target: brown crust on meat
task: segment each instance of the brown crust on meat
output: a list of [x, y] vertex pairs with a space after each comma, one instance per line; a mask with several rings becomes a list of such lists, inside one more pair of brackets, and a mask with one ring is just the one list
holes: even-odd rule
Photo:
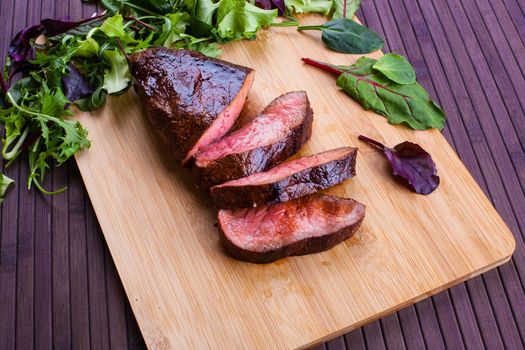
[[254, 73], [252, 69], [221, 60], [207, 57], [197, 52], [188, 50], [178, 50], [163, 48], [155, 48], [146, 50], [131, 56], [130, 63], [136, 90], [139, 96], [144, 102], [150, 122], [163, 141], [168, 147], [177, 160], [182, 161], [216, 119], [228, 106], [242, 89], [249, 75]]
[[335, 159], [329, 162], [318, 165], [293, 174], [277, 182], [258, 185], [234, 186], [220, 186], [212, 187], [210, 191], [214, 204], [218, 208], [247, 208], [265, 204], [279, 203], [302, 197], [333, 186], [356, 175], [356, 168], [357, 148], [352, 148], [352, 151], [343, 157]]
[[312, 131], [313, 111], [307, 98], [306, 115], [303, 122], [290, 131], [286, 137], [276, 143], [256, 148], [245, 152], [230, 154], [226, 156], [208, 163], [203, 168], [194, 163], [193, 172], [198, 186], [202, 189], [207, 189], [212, 186], [251, 175], [252, 174], [270, 169], [281, 163], [299, 151], [302, 147], [311, 137]]
[[[330, 249], [353, 236], [360, 226], [365, 216], [364, 214], [361, 219], [353, 224], [333, 233], [317, 237], [312, 237], [301, 240], [275, 250], [263, 252], [256, 252], [243, 249], [234, 244], [226, 235], [222, 229], [220, 223], [218, 224], [220, 238], [224, 249], [233, 257], [240, 260], [258, 264], [270, 263], [290, 256], [296, 256], [322, 252]], [[362, 205], [366, 210], [366, 207], [362, 204], [356, 201], [357, 205]]]

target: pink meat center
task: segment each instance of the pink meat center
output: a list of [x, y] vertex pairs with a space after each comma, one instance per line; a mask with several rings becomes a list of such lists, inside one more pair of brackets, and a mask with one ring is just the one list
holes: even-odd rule
[[263, 206], [255, 208], [220, 211], [219, 218], [222, 228], [231, 242], [242, 249], [258, 252], [272, 251], [307, 238], [318, 237], [336, 232], [355, 223], [362, 217], [364, 206], [350, 199], [337, 199], [324, 195], [314, 195], [278, 205]]
[[241, 128], [219, 141], [203, 149], [197, 156], [197, 162], [199, 163], [221, 158], [228, 154], [235, 153], [239, 153], [274, 143], [288, 134], [290, 130], [301, 123], [305, 116], [306, 102], [306, 94], [303, 92], [296, 92], [287, 94], [276, 100], [265, 109], [255, 120]]
[[253, 72], [247, 75], [246, 80], [236, 97], [232, 101], [215, 120], [209, 128], [203, 135], [192, 149], [188, 153], [182, 163], [186, 162], [194, 156], [199, 150], [204, 148], [213, 142], [221, 138], [231, 129], [241, 112], [248, 93], [253, 82]]
[[216, 187], [238, 186], [253, 185], [258, 185], [268, 183], [272, 183], [304, 170], [310, 168], [342, 158], [351, 152], [351, 148], [344, 147], [328, 151], [311, 156], [283, 163], [266, 172], [257, 173], [237, 180], [230, 181]]

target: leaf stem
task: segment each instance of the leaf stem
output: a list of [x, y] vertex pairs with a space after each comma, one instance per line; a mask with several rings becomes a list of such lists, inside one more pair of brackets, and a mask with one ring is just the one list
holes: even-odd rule
[[29, 128], [27, 125], [23, 132], [20, 136], [17, 142], [13, 148], [9, 151], [7, 151], [7, 149], [8, 145], [6, 144], [4, 148], [2, 150], [2, 155], [4, 159], [10, 161], [14, 159], [18, 156], [20, 152], [20, 148], [21, 148], [25, 140], [29, 134]]
[[125, 17], [123, 18], [130, 21], [133, 21], [141, 25], [146, 28], [150, 29], [151, 31], [155, 31], [156, 29], [156, 28], [152, 26], [147, 23], [144, 22], [138, 18], [130, 16]]
[[312, 59], [308, 58], [302, 58], [301, 60], [306, 63], [326, 71], [339, 75], [343, 73], [343, 71], [338, 67], [337, 66], [326, 63]]
[[59, 120], [57, 117], [42, 113], [33, 111], [25, 108], [17, 104], [9, 91], [6, 95], [6, 96], [9, 102], [17, 109], [24, 113], [35, 116], [39, 117], [56, 122], [58, 120]]
[[378, 148], [382, 149], [380, 150], [385, 150], [386, 148], [387, 147], [383, 144], [377, 141], [363, 135], [359, 135], [358, 138], [360, 140], [375, 146]]
[[128, 1], [124, 1], [123, 4], [132, 8], [136, 10], [141, 11], [150, 15], [154, 16], [161, 17], [162, 15], [149, 10], [145, 8], [134, 4]]
[[274, 22], [270, 24], [270, 26], [275, 27], [286, 27], [297, 26], [299, 25], [299, 21], [295, 18], [291, 16], [286, 16], [287, 20], [280, 22]]
[[40, 192], [46, 195], [54, 195], [59, 194], [66, 191], [68, 187], [66, 186], [58, 189], [54, 191], [49, 191], [43, 188], [37, 180], [33, 178], [32, 181]]
[[323, 25], [311, 25], [307, 26], [300, 26], [296, 29], [299, 31], [308, 30], [322, 30], [324, 29]]
[[130, 70], [131, 72], [131, 67], [130, 58], [128, 54], [127, 54], [123, 45], [120, 39], [121, 38], [117, 38], [119, 37], [115, 38], [116, 43], [120, 51], [121, 51], [125, 58], [127, 63]]

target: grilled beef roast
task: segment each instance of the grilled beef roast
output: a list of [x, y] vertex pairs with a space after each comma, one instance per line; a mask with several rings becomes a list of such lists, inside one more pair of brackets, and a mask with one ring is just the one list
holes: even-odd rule
[[283, 202], [308, 195], [335, 185], [355, 175], [355, 166], [357, 154], [357, 148], [343, 147], [314, 155], [283, 163], [266, 172], [257, 173], [247, 177], [225, 183], [211, 188], [211, 194], [216, 208], [246, 208], [263, 204]]
[[316, 194], [291, 201], [273, 205], [265, 205], [260, 207], [229, 210], [225, 209], [218, 211], [218, 223], [221, 240], [226, 250], [234, 257], [241, 260], [257, 263], [268, 263], [292, 255], [302, 255], [324, 251], [351, 237], [360, 225], [365, 215], [365, 206], [352, 199], [347, 199], [321, 194]]
[[301, 91], [286, 93], [272, 101], [254, 120], [222, 139], [206, 147], [196, 155], [193, 169], [200, 187], [204, 189], [232, 180], [237, 179], [259, 172], [264, 171], [282, 162], [297, 152], [311, 137], [313, 113], [306, 92]]
[[136, 90], [147, 106], [149, 118], [154, 128], [178, 160], [184, 164], [199, 150], [225, 135], [234, 124], [240, 113], [253, 80], [254, 70], [224, 61], [208, 57], [193, 51], [162, 48], [154, 48], [132, 55], [130, 59], [130, 63]]

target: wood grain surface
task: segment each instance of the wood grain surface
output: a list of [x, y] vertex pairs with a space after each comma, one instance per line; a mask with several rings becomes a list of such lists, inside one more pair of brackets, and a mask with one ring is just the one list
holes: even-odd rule
[[[133, 92], [109, 100], [105, 109], [90, 116], [81, 116], [93, 142], [92, 149], [77, 156], [77, 162], [116, 266], [146, 342], [152, 348], [204, 347], [221, 348], [293, 348], [309, 345], [341, 334], [507, 261], [514, 249], [514, 239], [501, 219], [439, 131], [415, 132], [403, 127], [389, 125], [383, 117], [367, 112], [336, 88], [334, 77], [302, 64], [299, 58], [306, 56], [340, 64], [350, 64], [355, 57], [329, 52], [320, 45], [317, 33], [300, 34], [288, 27], [264, 32], [257, 41], [236, 43], [226, 46], [223, 58], [255, 68], [256, 76], [245, 110], [246, 115], [254, 114], [277, 95], [290, 90], [307, 90], [315, 113], [313, 136], [301, 154], [309, 154], [344, 145], [360, 147], [357, 177], [331, 190], [334, 194], [353, 197], [367, 205], [367, 217], [356, 237], [326, 253], [288, 259], [278, 263], [259, 266], [236, 261], [225, 255], [219, 245], [210, 198], [194, 189], [190, 176], [171, 159], [147, 123], [140, 103]], [[360, 132], [391, 145], [406, 140], [416, 142], [432, 153], [442, 180], [440, 187], [431, 196], [418, 196], [391, 180], [386, 162], [378, 152], [356, 141]], [[320, 22], [319, 18], [309, 18], [304, 22]]]

